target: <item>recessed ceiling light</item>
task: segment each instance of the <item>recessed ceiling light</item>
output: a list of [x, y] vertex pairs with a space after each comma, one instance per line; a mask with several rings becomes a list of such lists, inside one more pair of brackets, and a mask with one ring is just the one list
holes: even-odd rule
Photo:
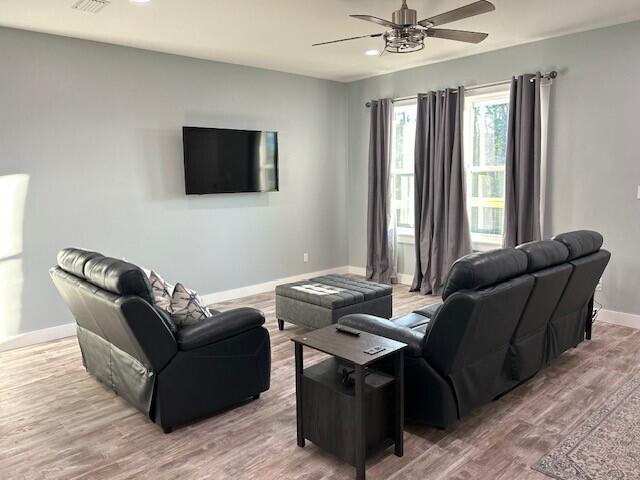
[[365, 55], [370, 56], [375, 56], [380, 54], [380, 51], [376, 49], [370, 49], [366, 51], [365, 50]]
[[133, 3], [147, 3], [151, 0], [129, 0]]

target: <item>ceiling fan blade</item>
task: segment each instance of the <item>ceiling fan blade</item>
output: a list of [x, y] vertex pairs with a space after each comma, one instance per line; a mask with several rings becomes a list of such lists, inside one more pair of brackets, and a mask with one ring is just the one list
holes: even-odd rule
[[335, 43], [365, 38], [373, 38], [380, 37], [384, 34], [380, 33], [376, 33], [376, 34], [365, 35], [336, 40], [318, 43], [311, 45], [313, 46], [317, 46]]
[[369, 15], [350, 15], [350, 17], [375, 23], [384, 26], [391, 28], [397, 29], [402, 27], [390, 21], [377, 17]]
[[430, 28], [424, 33], [429, 37], [444, 39], [476, 44], [481, 42], [488, 37], [488, 34], [476, 32], [458, 30], [444, 29], [434, 29]]
[[480, 0], [473, 3], [432, 17], [420, 21], [419, 24], [426, 27], [437, 26], [453, 22], [478, 15], [490, 12], [495, 10], [495, 6], [490, 2], [485, 0]]

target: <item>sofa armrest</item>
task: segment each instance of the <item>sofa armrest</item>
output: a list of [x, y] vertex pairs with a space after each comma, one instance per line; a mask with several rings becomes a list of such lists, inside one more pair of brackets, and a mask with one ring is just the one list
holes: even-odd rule
[[395, 325], [393, 321], [371, 315], [361, 314], [351, 314], [340, 318], [339, 323], [358, 330], [381, 336], [407, 344], [408, 346], [405, 352], [411, 356], [418, 357], [422, 357], [423, 343], [424, 335], [407, 327]]
[[206, 345], [212, 344], [247, 331], [261, 326], [266, 322], [263, 313], [258, 310], [251, 308], [239, 308], [221, 313], [200, 322], [196, 324], [179, 329], [176, 335], [179, 350], [191, 350]]

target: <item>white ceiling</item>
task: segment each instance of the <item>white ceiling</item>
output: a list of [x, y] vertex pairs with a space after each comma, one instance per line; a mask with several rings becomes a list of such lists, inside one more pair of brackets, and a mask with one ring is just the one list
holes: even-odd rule
[[[253, 66], [342, 81], [352, 80], [551, 37], [640, 19], [640, 0], [493, 0], [497, 8], [495, 12], [450, 24], [445, 27], [488, 32], [490, 37], [478, 46], [430, 38], [424, 51], [410, 54], [369, 57], [364, 55], [364, 50], [381, 47], [382, 39], [365, 39], [319, 47], [310, 47], [312, 43], [384, 31], [383, 27], [349, 18], [348, 14], [368, 14], [390, 19], [392, 11], [399, 7], [401, 0], [152, 0], [145, 4], [134, 3], [129, 0], [112, 0], [111, 4], [98, 14], [77, 11], [70, 8], [77, 0], [0, 0], [0, 25], [105, 42], [219, 61]], [[408, 0], [409, 7], [417, 10], [420, 19], [467, 4], [473, 0]]]

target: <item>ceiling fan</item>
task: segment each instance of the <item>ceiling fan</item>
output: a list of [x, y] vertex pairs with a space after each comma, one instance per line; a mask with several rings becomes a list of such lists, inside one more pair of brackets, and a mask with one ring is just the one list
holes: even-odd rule
[[470, 4], [417, 22], [417, 11], [407, 7], [406, 0], [402, 0], [401, 8], [392, 14], [392, 21], [369, 15], [350, 15], [350, 17], [375, 23], [390, 28], [384, 32], [313, 44], [313, 46], [323, 45], [364, 38], [384, 37], [385, 45], [384, 51], [392, 53], [407, 53], [423, 50], [425, 38], [431, 37], [477, 44], [487, 38], [488, 34], [476, 32], [457, 30], [433, 28], [449, 23], [493, 11], [495, 7], [490, 1], [480, 0]]

